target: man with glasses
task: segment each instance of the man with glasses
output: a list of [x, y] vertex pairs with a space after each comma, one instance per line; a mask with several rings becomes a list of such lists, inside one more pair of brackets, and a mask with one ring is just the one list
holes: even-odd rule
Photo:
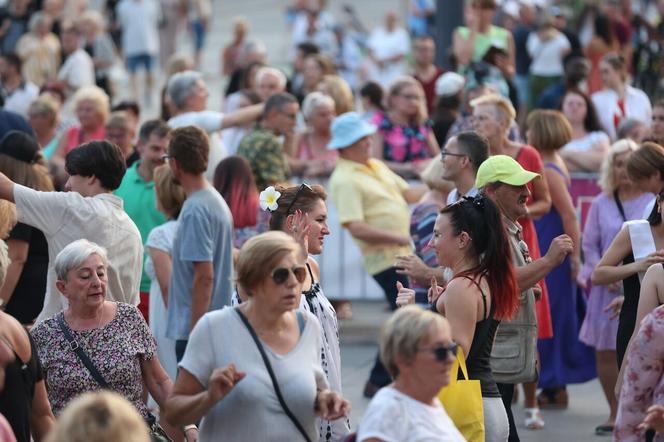
[[[506, 155], [494, 155], [484, 161], [477, 171], [476, 186], [481, 192], [494, 202], [501, 212], [512, 252], [511, 258], [514, 265], [519, 289], [521, 293], [519, 310], [511, 321], [502, 321], [497, 331], [491, 356], [492, 368], [507, 412], [510, 425], [509, 441], [519, 441], [511, 408], [515, 383], [536, 381], [535, 363], [537, 348], [537, 319], [535, 307], [535, 300], [541, 293], [537, 283], [556, 267], [561, 264], [566, 257], [572, 253], [575, 246], [569, 236], [561, 235], [555, 238], [545, 256], [534, 261], [530, 258], [528, 247], [522, 238], [521, 227], [517, 220], [527, 213], [527, 202], [530, 192], [527, 185], [535, 179], [541, 179], [540, 175], [527, 171], [514, 159]], [[529, 419], [540, 424], [540, 429], [544, 424], [537, 408], [526, 408]], [[529, 365], [532, 369], [533, 378], [528, 380], [522, 379]], [[516, 371], [521, 378], [515, 382], [509, 378]], [[519, 348], [522, 352], [514, 352], [514, 348]]]
[[448, 194], [447, 201], [447, 205], [457, 202], [462, 196], [476, 196], [478, 191], [475, 186], [475, 182], [477, 171], [480, 166], [488, 157], [488, 143], [486, 139], [475, 132], [470, 131], [459, 134], [450, 138], [445, 146], [441, 151], [441, 160], [444, 166], [442, 179], [454, 182], [455, 188]]
[[[278, 93], [269, 97], [265, 104], [262, 119], [258, 125], [242, 139], [238, 148], [237, 155], [244, 157], [249, 162], [259, 191], [268, 186], [286, 182], [290, 174], [290, 170], [286, 157], [293, 139], [299, 106], [296, 98], [288, 93]], [[283, 142], [279, 138], [283, 136]]]
[[172, 130], [166, 158], [176, 181], [181, 185], [187, 197], [180, 214], [172, 251], [172, 269], [168, 298], [167, 337], [176, 341], [176, 357], [179, 362], [185, 351], [191, 330], [205, 313], [229, 305], [232, 292], [233, 267], [232, 258], [233, 223], [231, 213], [225, 201], [205, 178], [210, 148], [208, 138], [204, 131], [193, 125]]

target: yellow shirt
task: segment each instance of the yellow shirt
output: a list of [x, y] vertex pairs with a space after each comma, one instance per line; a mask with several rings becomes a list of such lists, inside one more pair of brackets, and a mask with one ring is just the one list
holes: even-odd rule
[[[410, 227], [410, 210], [402, 194], [409, 186], [404, 180], [389, 169], [385, 164], [378, 160], [370, 159], [367, 165], [339, 158], [337, 165], [329, 180], [330, 195], [336, 207], [342, 226], [352, 221], [362, 221], [372, 226], [409, 237]], [[411, 247], [392, 244], [376, 244], [354, 239], [362, 252], [364, 268], [370, 275], [374, 275], [394, 266], [396, 255], [413, 253]]]

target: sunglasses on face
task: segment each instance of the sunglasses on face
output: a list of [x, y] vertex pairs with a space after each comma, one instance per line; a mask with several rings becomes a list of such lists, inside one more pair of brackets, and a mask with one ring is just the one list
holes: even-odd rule
[[433, 353], [435, 358], [437, 362], [443, 362], [447, 360], [451, 355], [454, 359], [457, 354], [458, 344], [453, 343], [448, 346], [443, 346], [443, 345], [430, 348], [422, 348], [417, 350], [422, 351], [428, 351]]
[[303, 283], [306, 277], [306, 270], [304, 266], [296, 266], [292, 268], [278, 268], [273, 271], [271, 276], [274, 283], [278, 285], [283, 285], [289, 278], [291, 272], [295, 277], [299, 283]]
[[313, 193], [313, 189], [306, 183], [302, 183], [299, 187], [293, 199], [288, 206], [286, 211], [286, 215], [291, 214], [291, 210], [298, 198], [304, 190], [308, 190], [309, 192]]

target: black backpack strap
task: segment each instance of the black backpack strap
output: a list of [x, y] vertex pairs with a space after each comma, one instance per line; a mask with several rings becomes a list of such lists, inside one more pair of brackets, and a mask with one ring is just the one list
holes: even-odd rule
[[103, 388], [110, 389], [110, 387], [87, 354], [84, 351], [78, 344], [70, 332], [64, 320], [64, 313], [58, 315], [57, 320], [58, 324], [66, 339], [69, 345], [70, 349], [74, 351], [97, 383]]
[[311, 440], [302, 426], [295, 416], [287, 406], [279, 388], [278, 382], [272, 368], [271, 364], [265, 351], [255, 331], [244, 314], [237, 307], [235, 310], [246, 327], [257, 346], [272, 382], [274, 390], [279, 402], [285, 413], [293, 423], [297, 429], [307, 442], [311, 442]]

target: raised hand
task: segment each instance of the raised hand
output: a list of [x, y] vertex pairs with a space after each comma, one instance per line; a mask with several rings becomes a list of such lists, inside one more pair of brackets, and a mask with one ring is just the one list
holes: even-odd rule
[[347, 415], [350, 413], [351, 407], [350, 402], [337, 393], [328, 389], [320, 390], [317, 395], [315, 400], [314, 409], [317, 415], [327, 420], [334, 420]]
[[399, 307], [415, 303], [415, 291], [411, 289], [404, 287], [401, 282], [397, 281], [396, 283], [396, 287], [398, 291], [396, 301], [396, 305]]
[[443, 293], [444, 289], [437, 284], [437, 279], [433, 276], [430, 281], [430, 287], [428, 291], [428, 300], [431, 305], [435, 305], [439, 297]]
[[304, 213], [299, 209], [297, 209], [292, 216], [289, 232], [293, 237], [301, 246], [305, 261], [308, 256], [308, 238], [311, 222], [310, 224], [309, 215]]
[[218, 368], [213, 371], [209, 379], [207, 393], [212, 404], [216, 404], [220, 400], [224, 398], [234, 387], [239, 382], [246, 376], [246, 373], [238, 371], [233, 363], [231, 363], [222, 368]]

